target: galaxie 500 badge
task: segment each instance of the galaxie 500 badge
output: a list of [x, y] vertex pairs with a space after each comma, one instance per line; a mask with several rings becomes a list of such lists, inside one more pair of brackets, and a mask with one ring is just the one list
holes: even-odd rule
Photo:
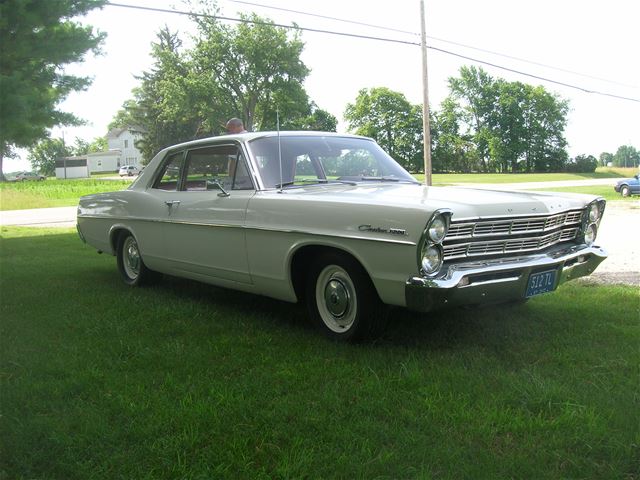
[[393, 235], [406, 236], [407, 234], [406, 230], [397, 228], [377, 227], [368, 224], [366, 225], [361, 225], [358, 227], [359, 231], [381, 233], [385, 233]]

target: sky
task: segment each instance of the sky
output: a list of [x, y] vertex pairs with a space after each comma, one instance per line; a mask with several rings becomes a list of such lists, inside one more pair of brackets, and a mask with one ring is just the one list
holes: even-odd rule
[[[425, 0], [427, 45], [581, 88], [640, 100], [640, 43], [637, 32], [637, 20], [640, 16], [640, 2], [632, 0], [610, 0], [606, 2], [587, 0]], [[67, 67], [66, 72], [93, 78], [93, 83], [86, 91], [71, 94], [60, 107], [86, 120], [87, 126], [54, 128], [51, 135], [72, 143], [77, 136], [88, 141], [106, 134], [108, 124], [139, 82], [135, 77], [151, 67], [150, 45], [159, 29], [165, 25], [179, 32], [186, 46], [195, 29], [188, 17], [112, 6], [106, 6], [77, 20], [108, 34], [100, 56], [88, 55], [85, 62]], [[354, 102], [360, 89], [384, 86], [402, 93], [413, 103], [421, 104], [423, 88], [420, 46], [416, 46], [303, 31], [304, 51], [301, 58], [311, 71], [304, 85], [310, 97], [321, 108], [338, 117], [338, 131], [348, 131], [342, 117], [346, 104]], [[640, 147], [640, 103], [593, 94], [525, 76], [430, 49], [428, 53], [428, 85], [431, 108], [437, 109], [448, 94], [447, 78], [457, 75], [462, 65], [481, 65], [491, 76], [540, 85], [570, 102], [566, 133], [569, 155], [612, 153], [621, 145]], [[237, 17], [239, 12], [255, 12], [278, 23], [387, 38], [420, 43], [420, 0], [325, 0], [318, 2], [295, 0], [246, 0], [251, 3], [349, 20], [387, 28], [373, 28], [228, 0], [218, 0], [221, 15]], [[186, 11], [191, 8], [180, 0], [120, 0], [116, 3]], [[20, 159], [3, 161], [6, 172], [31, 168], [22, 150]]]

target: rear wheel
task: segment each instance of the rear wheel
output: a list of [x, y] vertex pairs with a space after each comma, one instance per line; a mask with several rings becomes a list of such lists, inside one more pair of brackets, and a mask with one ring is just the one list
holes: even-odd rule
[[306, 298], [310, 316], [315, 325], [326, 335], [333, 339], [345, 341], [359, 341], [379, 335], [383, 329], [386, 317], [386, 309], [380, 300], [368, 275], [358, 262], [346, 255], [338, 253], [330, 253], [321, 256], [313, 262], [309, 271], [306, 286]]
[[159, 274], [147, 268], [143, 261], [137, 241], [133, 235], [129, 233], [121, 234], [118, 240], [117, 253], [117, 261], [118, 269], [125, 283], [132, 286], [137, 286], [151, 283], [158, 279]]
[[630, 188], [626, 185], [621, 188], [621, 194], [623, 197], [627, 197], [630, 196]]

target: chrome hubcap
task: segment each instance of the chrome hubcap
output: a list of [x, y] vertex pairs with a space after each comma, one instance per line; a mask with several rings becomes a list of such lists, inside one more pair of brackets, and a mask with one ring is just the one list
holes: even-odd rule
[[124, 267], [127, 274], [131, 279], [136, 279], [140, 273], [140, 267], [141, 261], [137, 243], [134, 238], [130, 236], [126, 239], [123, 247], [124, 259]]
[[357, 299], [354, 285], [349, 275], [342, 267], [335, 265], [328, 265], [322, 270], [318, 276], [316, 284], [316, 304], [321, 318], [324, 324], [332, 331], [338, 333], [343, 333], [353, 326], [356, 318], [357, 310]]
[[332, 315], [336, 317], [342, 317], [348, 309], [349, 305], [349, 294], [343, 283], [338, 279], [334, 278], [327, 283], [325, 290], [325, 303], [327, 308]]

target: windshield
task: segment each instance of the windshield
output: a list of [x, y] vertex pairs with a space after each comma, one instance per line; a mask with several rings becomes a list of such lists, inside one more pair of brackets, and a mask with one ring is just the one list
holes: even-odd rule
[[397, 163], [372, 140], [358, 138], [327, 136], [299, 136], [280, 136], [282, 158], [282, 176], [280, 172], [280, 166], [278, 154], [278, 136], [258, 138], [250, 142], [250, 149], [259, 169], [265, 188], [278, 188], [282, 186], [302, 185], [315, 183], [375, 181], [406, 182], [416, 183], [415, 179]]

